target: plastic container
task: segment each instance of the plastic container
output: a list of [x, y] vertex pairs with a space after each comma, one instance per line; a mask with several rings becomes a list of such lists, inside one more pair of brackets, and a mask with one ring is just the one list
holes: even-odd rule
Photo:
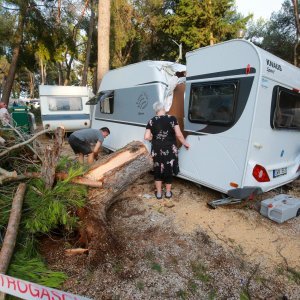
[[281, 194], [271, 198], [269, 198], [261, 202], [261, 206], [260, 213], [264, 216], [278, 223], [282, 223], [286, 221], [287, 220], [300, 215], [300, 199], [285, 194]]

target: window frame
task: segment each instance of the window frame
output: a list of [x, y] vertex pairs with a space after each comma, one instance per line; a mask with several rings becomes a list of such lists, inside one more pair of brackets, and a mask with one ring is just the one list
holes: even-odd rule
[[[83, 111], [84, 107], [83, 106], [83, 100], [81, 96], [47, 96], [47, 102], [48, 110], [52, 112], [70, 112]], [[51, 101], [52, 103], [54, 98], [56, 106], [58, 108], [57, 103], [58, 105], [60, 101], [67, 100], [69, 105], [69, 109], [55, 109], [51, 108]], [[80, 103], [80, 109], [71, 109], [70, 101], [73, 101], [70, 99], [78, 99]]]
[[[101, 114], [110, 114], [110, 115], [114, 113], [114, 91], [107, 91], [105, 92], [101, 92], [99, 96], [99, 110]], [[107, 99], [108, 99], [109, 103], [109, 112], [102, 111], [102, 106]]]
[[[236, 113], [238, 96], [239, 90], [239, 80], [234, 80], [210, 81], [191, 83], [190, 92], [190, 97], [188, 113], [188, 118], [191, 123], [197, 123], [210, 125], [214, 125], [228, 127], [233, 125], [235, 121], [235, 117]], [[231, 120], [228, 122], [215, 121], [215, 120], [212, 121], [208, 120], [194, 119], [191, 117], [191, 113], [193, 101], [192, 96], [193, 88], [203, 86], [210, 86], [214, 85], [215, 86], [228, 85], [230, 84], [234, 86], [233, 97], [232, 109], [231, 116]]]
[[[285, 125], [279, 126], [278, 123], [279, 123], [278, 118], [279, 114], [278, 111], [280, 108], [280, 104], [281, 96], [284, 93], [291, 94], [289, 95], [295, 96], [296, 101], [300, 101], [300, 95], [298, 91], [291, 90], [279, 85], [275, 85], [273, 89], [272, 104], [271, 114], [270, 121], [272, 129], [281, 130], [300, 130], [300, 117], [299, 120], [299, 126], [297, 127], [292, 127]], [[281, 112], [281, 116], [285, 116], [288, 117], [287, 114]], [[293, 114], [289, 114], [290, 117], [294, 117], [295, 113]], [[292, 110], [295, 109], [295, 105], [292, 109], [291, 107]], [[290, 123], [291, 123], [292, 126], [292, 120]], [[300, 106], [299, 109], [300, 111]]]

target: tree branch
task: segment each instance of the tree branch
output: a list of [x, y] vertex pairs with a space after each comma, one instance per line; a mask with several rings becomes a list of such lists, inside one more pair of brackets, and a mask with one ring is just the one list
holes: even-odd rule
[[[8, 148], [0, 153], [0, 157], [4, 156], [5, 155], [11, 151], [21, 147], [28, 144], [34, 140], [41, 135], [50, 131], [50, 129], [46, 129], [44, 130], [39, 132], [29, 139], [24, 141], [25, 142], [20, 143]], [[34, 152], [37, 156], [38, 154], [31, 148], [33, 147], [30, 147]], [[42, 159], [38, 156], [40, 159], [40, 160]]]

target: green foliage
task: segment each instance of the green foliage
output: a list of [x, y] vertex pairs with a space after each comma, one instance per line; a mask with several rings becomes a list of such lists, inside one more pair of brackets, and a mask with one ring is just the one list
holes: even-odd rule
[[43, 180], [33, 180], [26, 194], [24, 206], [25, 206], [25, 211], [23, 223], [24, 223], [24, 227], [32, 233], [47, 233], [58, 226], [61, 225], [70, 230], [76, 226], [76, 217], [70, 211], [71, 208], [81, 207], [84, 205], [87, 191], [86, 187], [71, 184], [69, 182], [76, 172], [74, 171], [67, 180], [59, 181], [53, 189], [46, 189]]
[[[239, 29], [245, 29], [247, 23], [251, 16], [243, 17], [234, 10], [234, 1], [230, 0], [219, 0], [213, 1], [205, 0], [201, 1], [195, 0], [180, 0], [175, 7], [162, 21], [162, 30], [172, 39], [183, 44], [184, 52], [208, 45], [212, 42], [215, 43], [235, 38]], [[174, 59], [178, 52], [176, 48], [176, 51], [171, 53]]]
[[250, 300], [251, 299], [248, 292], [245, 290], [243, 290], [240, 294], [240, 300]]
[[[62, 181], [58, 181], [52, 190], [46, 189], [43, 181], [39, 179], [31, 180], [28, 187], [24, 200], [22, 218], [17, 240], [16, 249], [8, 271], [9, 275], [50, 287], [57, 288], [66, 280], [66, 274], [59, 272], [55, 272], [48, 270], [40, 255], [38, 253], [37, 240], [37, 236], [48, 233], [52, 230], [62, 226], [68, 230], [73, 229], [76, 225], [75, 209], [84, 205], [87, 193], [86, 187], [72, 184], [70, 182], [73, 178], [83, 173], [83, 168], [73, 164], [65, 158], [60, 161], [60, 168], [63, 169], [69, 168], [69, 175], [67, 179]], [[0, 234], [3, 233], [7, 224], [11, 208], [11, 200], [15, 192], [16, 187], [8, 184], [0, 195]]]
[[48, 287], [55, 288], [59, 288], [62, 284], [67, 278], [65, 274], [61, 272], [56, 272], [48, 270], [46, 266], [41, 257], [37, 256], [35, 257], [31, 257], [26, 255], [25, 251], [18, 251], [14, 256], [11, 262], [10, 266], [8, 270], [8, 275], [39, 284], [44, 285]]
[[250, 40], [262, 48], [283, 59], [293, 64], [293, 58], [294, 46], [296, 42], [296, 28], [294, 18], [293, 6], [290, 0], [285, 0], [280, 11], [278, 12], [273, 12], [269, 21], [267, 21], [260, 19], [256, 22], [251, 22], [247, 31], [246, 38]]

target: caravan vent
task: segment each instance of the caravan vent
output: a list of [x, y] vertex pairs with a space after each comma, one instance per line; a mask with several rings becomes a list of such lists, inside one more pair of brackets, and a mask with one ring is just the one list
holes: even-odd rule
[[269, 182], [270, 180], [270, 179], [266, 170], [263, 166], [257, 164], [253, 169], [252, 175], [253, 175], [255, 179], [259, 182]]

